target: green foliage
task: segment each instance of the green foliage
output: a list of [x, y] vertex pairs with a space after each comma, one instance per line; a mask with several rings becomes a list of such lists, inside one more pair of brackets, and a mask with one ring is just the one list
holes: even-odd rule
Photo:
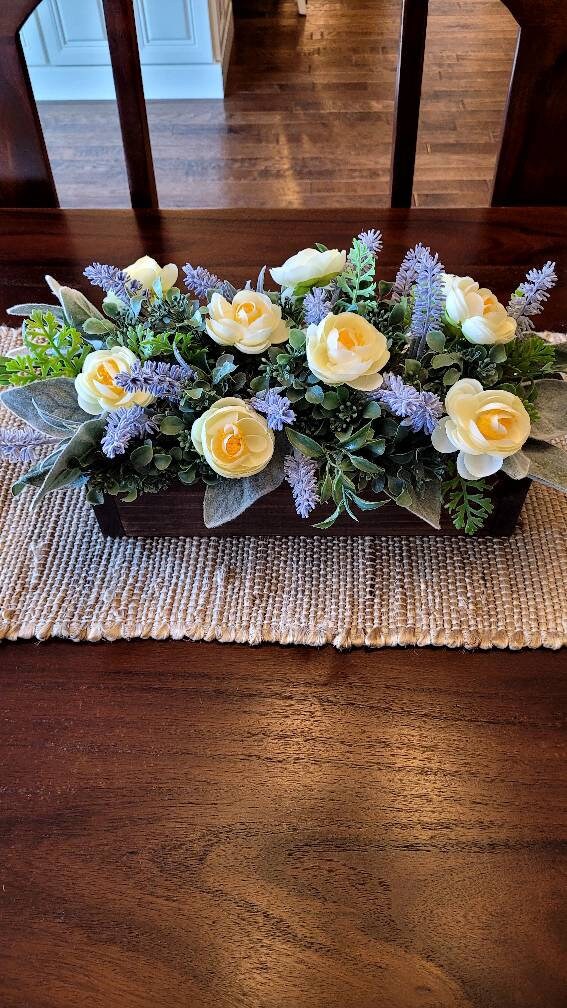
[[51, 312], [44, 312], [37, 310], [23, 323], [22, 336], [23, 345], [26, 352], [15, 356], [0, 357], [0, 386], [23, 385], [36, 380], [62, 376], [75, 377], [81, 370], [85, 357], [92, 351], [92, 347], [75, 328], [64, 323]]
[[443, 483], [442, 489], [445, 507], [453, 517], [453, 523], [458, 530], [464, 530], [468, 535], [472, 535], [483, 527], [487, 518], [493, 510], [493, 505], [490, 495], [490, 487], [486, 480], [463, 480], [458, 474]]
[[344, 310], [357, 310], [359, 303], [371, 300], [374, 296], [376, 290], [375, 269], [375, 255], [358, 239], [354, 238], [345, 271], [337, 277], [335, 282], [341, 294], [340, 303]]
[[554, 346], [537, 336], [533, 335], [522, 339], [517, 339], [506, 345], [507, 357], [502, 374], [504, 381], [511, 383], [530, 381], [553, 373], [556, 368], [556, 358]]

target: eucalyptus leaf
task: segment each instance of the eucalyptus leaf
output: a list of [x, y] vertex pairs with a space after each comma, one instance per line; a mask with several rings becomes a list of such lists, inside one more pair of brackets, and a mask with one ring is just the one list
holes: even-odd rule
[[284, 452], [281, 440], [277, 444], [272, 458], [264, 470], [254, 476], [237, 479], [220, 478], [213, 484], [206, 487], [203, 505], [203, 515], [204, 523], [207, 528], [215, 528], [235, 519], [261, 497], [273, 491], [282, 483], [284, 478], [283, 463]]
[[531, 423], [530, 437], [541, 441], [547, 441], [567, 434], [567, 382], [560, 379], [541, 379], [534, 382], [537, 394], [537, 410], [540, 417]]
[[567, 494], [567, 452], [560, 447], [529, 439], [523, 447], [523, 453], [528, 457], [530, 464], [529, 477], [533, 480]]
[[100, 418], [90, 419], [83, 423], [68, 442], [48, 473], [34, 501], [34, 507], [44, 498], [46, 494], [56, 489], [67, 488], [84, 484], [86, 477], [82, 472], [78, 463], [94, 449], [99, 448], [106, 422]]
[[426, 335], [426, 343], [430, 349], [439, 353], [444, 350], [446, 339], [445, 335], [441, 331], [433, 330]]
[[418, 492], [411, 484], [405, 484], [403, 493], [397, 503], [436, 529], [440, 529], [440, 522], [442, 498], [442, 490], [441, 483], [436, 480], [428, 480]]
[[325, 454], [324, 449], [313, 439], [290, 428], [287, 427], [286, 434], [292, 446], [308, 457], [313, 458], [322, 458]]
[[60, 322], [64, 322], [64, 313], [62, 308], [58, 305], [54, 305], [43, 303], [21, 303], [13, 306], [7, 309], [7, 314], [15, 316], [30, 317], [33, 312], [38, 311], [42, 313], [50, 312]]
[[106, 335], [115, 331], [116, 327], [112, 322], [106, 319], [101, 320], [95, 317], [91, 317], [86, 319], [83, 325], [83, 334], [92, 336], [99, 335]]
[[35, 429], [54, 437], [60, 437], [68, 431], [70, 426], [79, 426], [91, 417], [78, 406], [77, 395], [73, 379], [66, 377], [56, 377], [32, 382], [25, 385], [9, 387], [0, 393], [0, 400], [11, 412]]

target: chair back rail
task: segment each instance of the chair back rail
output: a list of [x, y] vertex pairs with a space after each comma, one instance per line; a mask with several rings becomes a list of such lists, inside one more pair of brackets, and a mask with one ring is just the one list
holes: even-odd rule
[[[565, 205], [567, 201], [566, 159], [567, 155], [567, 8], [564, 0], [503, 0], [519, 25], [518, 39], [492, 193], [492, 205]], [[411, 207], [429, 0], [402, 0], [401, 24], [392, 151], [391, 206], [396, 207]]]
[[[565, 171], [567, 136], [567, 15], [564, 0], [503, 0], [519, 25], [518, 41], [492, 195], [492, 205], [564, 205], [567, 201]], [[57, 207], [58, 198], [18, 31], [37, 4], [37, 0], [0, 0], [0, 206]], [[102, 0], [110, 52], [132, 207], [137, 208], [158, 206], [133, 7], [133, 0]], [[392, 150], [391, 206], [407, 207], [411, 206], [420, 107], [429, 0], [402, 0], [401, 26]]]
[[[0, 0], [0, 206], [58, 207], [58, 200], [39, 118], [19, 35], [20, 29], [37, 5], [37, 0]], [[158, 207], [158, 205], [132, 0], [103, 0], [103, 4], [132, 208]]]

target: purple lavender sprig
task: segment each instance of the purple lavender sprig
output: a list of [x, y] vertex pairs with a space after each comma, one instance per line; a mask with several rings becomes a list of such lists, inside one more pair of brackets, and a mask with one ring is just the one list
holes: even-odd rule
[[220, 280], [218, 276], [212, 273], [202, 266], [193, 267], [189, 262], [183, 268], [185, 276], [185, 283], [189, 291], [199, 298], [206, 298], [211, 291], [219, 293], [230, 300], [236, 292], [235, 288], [228, 282]]
[[25, 462], [30, 462], [35, 459], [37, 450], [57, 443], [55, 439], [31, 428], [23, 430], [15, 428], [2, 427], [0, 431], [0, 457], [12, 463]]
[[101, 442], [101, 447], [104, 454], [110, 459], [124, 454], [129, 444], [133, 440], [158, 431], [158, 426], [155, 420], [147, 415], [144, 409], [138, 405], [128, 408], [122, 408], [112, 412], [107, 416], [105, 430]]
[[444, 268], [437, 253], [431, 255], [430, 248], [421, 250], [416, 281], [414, 289], [414, 299], [411, 322], [411, 330], [413, 338], [413, 353], [418, 360], [422, 357], [427, 347], [427, 334], [438, 327], [445, 307], [445, 296], [443, 286], [443, 278]]
[[315, 287], [305, 295], [303, 305], [305, 325], [313, 324], [318, 325], [332, 310], [332, 303], [328, 291], [324, 288]]
[[91, 266], [85, 267], [84, 274], [92, 285], [100, 287], [107, 293], [112, 293], [128, 306], [132, 297], [139, 293], [143, 288], [140, 282], [128, 276], [125, 271], [113, 266], [94, 262]]
[[292, 455], [286, 455], [283, 465], [285, 478], [292, 490], [296, 512], [302, 518], [307, 518], [320, 501], [317, 479], [317, 465], [313, 460], [297, 452]]
[[119, 372], [114, 379], [114, 383], [119, 387], [132, 394], [141, 392], [174, 402], [179, 402], [182, 397], [186, 382], [194, 376], [194, 371], [187, 365], [171, 364], [164, 362], [146, 361], [142, 364], [135, 362], [129, 372]]
[[402, 418], [402, 425], [410, 427], [416, 433], [421, 431], [430, 435], [437, 425], [439, 419], [443, 413], [443, 403], [437, 395], [428, 391], [421, 391], [410, 385], [404, 383], [400, 377], [392, 373], [386, 373], [381, 387], [371, 394], [372, 399], [381, 403], [394, 415]]
[[375, 255], [377, 255], [381, 252], [383, 245], [382, 233], [376, 229], [373, 228], [363, 231], [357, 236], [359, 241], [366, 247], [366, 249]]
[[279, 395], [283, 390], [280, 386], [275, 388], [264, 390], [259, 392], [250, 400], [250, 404], [254, 410], [265, 415], [267, 424], [269, 428], [275, 431], [282, 431], [284, 424], [292, 425], [296, 419], [296, 415], [292, 409], [290, 409], [291, 404], [289, 399], [285, 396]]
[[521, 283], [510, 299], [507, 310], [509, 315], [516, 319], [519, 333], [526, 333], [534, 329], [534, 325], [530, 318], [542, 312], [549, 297], [549, 293], [557, 281], [554, 262], [548, 260], [541, 269], [532, 269], [527, 272], [525, 281]]
[[411, 249], [406, 254], [401, 264], [395, 279], [392, 291], [392, 300], [400, 300], [401, 298], [409, 295], [417, 280], [423, 253], [430, 250], [424, 247], [421, 242]]

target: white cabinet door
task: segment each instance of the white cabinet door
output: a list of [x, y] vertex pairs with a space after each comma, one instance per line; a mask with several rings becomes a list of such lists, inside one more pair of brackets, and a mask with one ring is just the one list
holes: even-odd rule
[[[223, 61], [226, 66], [232, 37], [232, 0], [187, 0], [134, 0], [145, 93], [147, 98], [223, 97]], [[22, 42], [37, 100], [113, 99], [114, 90], [101, 0], [43, 0], [22, 28]]]

